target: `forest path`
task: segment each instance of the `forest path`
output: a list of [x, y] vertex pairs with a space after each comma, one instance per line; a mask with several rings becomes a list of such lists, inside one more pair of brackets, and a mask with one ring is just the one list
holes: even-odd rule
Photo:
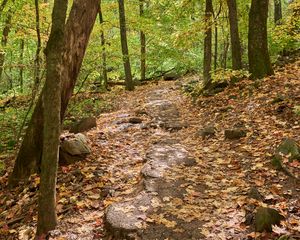
[[[91, 143], [93, 152], [88, 160], [71, 167], [65, 176], [76, 175], [76, 170], [82, 177], [77, 189], [71, 184], [65, 184], [65, 189], [58, 194], [61, 199], [72, 192], [77, 212], [62, 215], [56, 238], [69, 239], [199, 239], [243, 239], [260, 236], [253, 233], [254, 229], [245, 225], [247, 211], [254, 211], [253, 206], [268, 206], [276, 209], [286, 216], [285, 227], [276, 231], [291, 233], [299, 232], [300, 208], [300, 190], [292, 179], [274, 170], [270, 163], [270, 157], [276, 147], [285, 136], [300, 141], [300, 124], [297, 117], [292, 111], [290, 106], [300, 105], [299, 61], [260, 83], [249, 81], [242, 82], [213, 97], [200, 97], [194, 105], [190, 98], [183, 94], [177, 82], [168, 82], [138, 87], [135, 92], [125, 93], [118, 97], [119, 111], [101, 115], [98, 121], [98, 128], [87, 133]], [[224, 135], [225, 129], [233, 129], [241, 126], [246, 129], [247, 135], [237, 140], [227, 140]], [[214, 125], [215, 135], [201, 138], [201, 129]], [[249, 193], [251, 189], [258, 190], [264, 201], [253, 200]], [[286, 97], [286, 101], [273, 104], [279, 93]], [[194, 79], [193, 75], [179, 80], [184, 83]], [[295, 164], [294, 173], [299, 176], [299, 166]], [[266, 235], [265, 239], [273, 239], [275, 235]], [[62, 177], [60, 182], [67, 182]]]
[[110, 206], [107, 211], [106, 222], [110, 233], [117, 239], [129, 238], [135, 239], [225, 239], [229, 236], [237, 239], [245, 234], [240, 225], [243, 221], [245, 214], [242, 209], [237, 207], [239, 202], [245, 201], [249, 185], [245, 181], [245, 175], [237, 162], [229, 157], [230, 154], [235, 154], [230, 145], [221, 135], [213, 139], [202, 139], [199, 135], [199, 130], [205, 126], [198, 123], [209, 120], [199, 119], [199, 110], [192, 105], [190, 99], [184, 96], [178, 88], [172, 84], [168, 83], [153, 90], [146, 95], [144, 108], [146, 113], [152, 117], [152, 122], [162, 127], [156, 128], [153, 133], [147, 132], [148, 139], [143, 139], [151, 144], [143, 150], [146, 152], [141, 168], [142, 176], [138, 186], [138, 191], [125, 197], [120, 201]]
[[[93, 153], [88, 162], [83, 163], [85, 167], [79, 167], [86, 178], [80, 193], [75, 193], [77, 206], [84, 211], [69, 218], [64, 219], [60, 225], [61, 230], [57, 236], [67, 229], [67, 240], [73, 234], [76, 239], [89, 239], [93, 236], [99, 237], [111, 235], [115, 239], [131, 238], [152, 239], [219, 239], [225, 239], [225, 236], [244, 236], [243, 229], [239, 228], [245, 214], [242, 209], [237, 207], [240, 201], [245, 200], [248, 188], [245, 182], [245, 175], [240, 168], [236, 160], [231, 158], [235, 153], [230, 143], [224, 141], [223, 135], [217, 136], [213, 139], [203, 139], [199, 137], [198, 132], [204, 126], [200, 123], [209, 119], [199, 119], [199, 109], [195, 108], [188, 97], [184, 96], [178, 86], [173, 82], [163, 82], [158, 85], [153, 85], [139, 88], [133, 93], [129, 93], [119, 102], [123, 105], [120, 111], [104, 114], [98, 119], [98, 128], [87, 133], [92, 145]], [[108, 232], [103, 232], [102, 223], [108, 227]], [[106, 220], [103, 211], [109, 206]]]
[[[223, 92], [211, 97], [201, 97], [193, 104], [190, 97], [184, 95], [179, 85], [193, 80], [193, 76], [183, 78], [176, 82], [161, 82], [138, 87], [133, 93], [114, 90], [116, 111], [99, 115], [96, 128], [86, 133], [93, 153], [85, 160], [66, 167], [59, 167], [57, 190], [57, 207], [59, 222], [56, 230], [52, 232], [50, 239], [78, 239], [82, 240], [103, 239], [121, 239], [125, 237], [133, 239], [207, 239], [211, 240], [236, 239], [275, 239], [281, 234], [294, 234], [296, 240], [300, 229], [300, 189], [293, 179], [274, 169], [270, 163], [274, 150], [284, 138], [291, 138], [300, 143], [300, 126], [299, 115], [295, 114], [293, 107], [300, 106], [300, 60], [287, 66], [275, 75], [258, 82], [246, 80], [228, 88]], [[0, 239], [33, 239], [36, 222], [37, 197], [39, 180], [38, 176], [33, 175], [29, 187], [3, 191], [2, 210], [0, 221], [2, 225]], [[256, 206], [267, 206], [278, 210], [286, 217], [283, 227], [274, 229], [277, 233], [261, 235], [245, 225], [247, 211], [253, 212]], [[237, 140], [227, 140], [224, 135], [225, 130], [238, 128], [242, 126], [247, 133]], [[285, 162], [294, 176], [300, 176], [300, 162]], [[259, 191], [261, 200], [255, 200], [249, 195], [250, 189]], [[202, 138], [203, 128], [208, 129], [211, 134], [211, 125], [215, 134]], [[2, 186], [6, 178], [2, 178]]]

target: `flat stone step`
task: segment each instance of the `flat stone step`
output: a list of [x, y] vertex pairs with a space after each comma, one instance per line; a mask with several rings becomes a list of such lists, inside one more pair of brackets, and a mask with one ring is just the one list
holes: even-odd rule
[[[181, 180], [170, 181], [165, 178], [167, 170], [171, 171], [173, 166], [183, 165], [188, 167], [196, 164], [196, 160], [189, 156], [188, 152], [182, 145], [170, 140], [165, 140], [150, 147], [146, 155], [147, 161], [142, 169], [142, 181], [143, 189], [137, 195], [129, 197], [125, 200], [123, 202], [115, 203], [109, 206], [106, 212], [106, 226], [115, 239], [154, 239], [149, 228], [159, 228], [162, 235], [162, 231], [166, 232], [166, 229], [159, 224], [153, 222], [158, 214], [162, 214], [164, 207], [164, 201], [167, 199], [183, 199], [186, 193], [185, 188], [179, 187], [185, 182]], [[171, 224], [183, 223], [179, 225], [187, 226], [184, 221], [174, 217], [170, 220], [163, 218], [166, 224]], [[171, 230], [169, 232], [169, 237], [176, 233]]]

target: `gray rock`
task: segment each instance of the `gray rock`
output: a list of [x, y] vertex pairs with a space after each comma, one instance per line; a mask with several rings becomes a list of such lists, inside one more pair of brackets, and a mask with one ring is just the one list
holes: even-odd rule
[[164, 89], [159, 89], [161, 90], [157, 90], [153, 92], [151, 92], [147, 98], [150, 103], [152, 101], [164, 99], [165, 95], [169, 92], [168, 91]]
[[162, 121], [159, 125], [160, 127], [170, 131], [172, 132], [173, 131], [177, 131], [182, 129], [186, 127], [186, 125], [182, 122], [180, 120], [176, 120], [172, 119], [171, 120], [163, 122]]
[[134, 126], [134, 124], [130, 123], [122, 123], [124, 124], [120, 124], [115, 130], [119, 132], [127, 132], [130, 128]]
[[107, 228], [113, 236], [117, 239], [133, 239], [129, 237], [132, 236], [137, 232], [142, 230], [143, 223], [145, 223], [148, 214], [153, 210], [152, 200], [156, 197], [146, 192], [142, 192], [131, 200], [124, 202], [111, 204], [107, 209], [105, 215], [105, 224]]
[[154, 100], [147, 104], [144, 107], [147, 113], [150, 117], [154, 118], [154, 120], [158, 122], [160, 127], [161, 127], [167, 130], [179, 130], [186, 126], [180, 120], [180, 116], [179, 111], [176, 105], [176, 104], [173, 103], [167, 100]]
[[97, 127], [96, 118], [94, 117], [87, 117], [82, 119], [73, 125], [70, 130], [71, 133], [80, 133], [88, 131], [92, 129], [93, 128]]
[[231, 140], [236, 140], [241, 138], [246, 137], [247, 134], [245, 130], [243, 129], [235, 128], [237, 129], [226, 129], [224, 133], [225, 134], [225, 138]]
[[149, 150], [146, 155], [147, 162], [142, 169], [141, 172], [144, 178], [144, 185], [148, 191], [157, 191], [154, 186], [159, 186], [159, 184], [163, 179], [165, 172], [173, 166], [183, 164], [181, 165], [192, 166], [196, 164], [195, 159], [191, 158], [185, 148], [178, 144], [167, 145], [165, 144], [157, 144], [152, 146]]
[[83, 134], [79, 133], [80, 134], [72, 135], [68, 136], [63, 139], [60, 145], [60, 164], [63, 165], [67, 165], [72, 164], [78, 161], [84, 160], [91, 152], [87, 142], [87, 139]]
[[166, 81], [174, 81], [178, 79], [179, 77], [180, 79], [180, 75], [174, 71], [171, 71], [171, 72], [164, 74], [163, 79]]

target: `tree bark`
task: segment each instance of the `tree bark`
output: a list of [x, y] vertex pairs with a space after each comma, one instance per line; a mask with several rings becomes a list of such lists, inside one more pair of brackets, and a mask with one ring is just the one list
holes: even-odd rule
[[52, 15], [52, 27], [46, 49], [46, 80], [44, 88], [43, 97], [44, 116], [43, 119], [43, 141], [41, 167], [41, 177], [39, 189], [38, 221], [37, 228], [37, 238], [42, 239], [50, 230], [54, 230], [57, 224], [56, 205], [56, 190], [57, 168], [59, 156], [60, 129], [61, 93], [61, 83], [62, 55], [64, 44], [65, 23], [67, 12], [68, 0], [55, 0]]
[[[143, 30], [141, 30], [140, 33], [140, 38], [141, 50], [141, 54], [140, 58], [141, 58], [140, 62], [141, 74], [141, 81], [145, 81], [146, 77], [146, 38], [145, 34]], [[144, 13], [144, 0], [140, 0], [140, 17], [143, 17]]]
[[267, 29], [268, 7], [268, 0], [252, 0], [249, 18], [248, 46], [249, 70], [253, 79], [257, 79], [262, 78], [266, 76], [274, 74], [271, 64], [268, 50]]
[[215, 44], [214, 48], [215, 46], [214, 55], [214, 70], [218, 69], [217, 68], [218, 52], [218, 27], [219, 26], [215, 25], [215, 36], [214, 34], [215, 38]]
[[236, 0], [227, 0], [227, 2], [229, 13], [230, 30], [231, 40], [232, 61], [232, 67], [235, 71], [236, 70], [242, 69], [242, 60], [241, 47], [239, 33], [238, 26], [237, 7]]
[[203, 72], [204, 84], [204, 88], [209, 88], [210, 85], [212, 80], [211, 78], [211, 74], [212, 54], [212, 23], [213, 11], [213, 7], [212, 0], [206, 0], [205, 18], [206, 24], [205, 34], [204, 45], [204, 57]]
[[134, 83], [133, 83], [131, 70], [129, 54], [128, 48], [127, 35], [126, 23], [125, 10], [124, 0], [118, 0], [119, 10], [119, 20], [120, 28], [121, 44], [123, 57], [123, 61], [125, 74], [125, 89], [130, 91], [134, 90]]
[[36, 22], [36, 26], [37, 42], [37, 46], [35, 58], [34, 64], [35, 62], [34, 73], [34, 82], [33, 95], [35, 95], [35, 93], [38, 87], [40, 80], [40, 62], [41, 58], [40, 57], [41, 47], [42, 49], [41, 43], [42, 45], [41, 41], [40, 22], [39, 4], [39, 0], [35, 0], [35, 4]]
[[[102, 54], [102, 70], [103, 82], [103, 86], [106, 90], [107, 88], [108, 81], [107, 66], [106, 50], [105, 41], [105, 37], [104, 32], [102, 29], [100, 35], [101, 40]], [[99, 17], [100, 25], [102, 25], [104, 23], [102, 11], [101, 4], [101, 0], [100, 0], [99, 5]]]
[[20, 64], [19, 79], [20, 88], [20, 92], [23, 93], [24, 87], [24, 83], [23, 79], [24, 80], [23, 76], [24, 68], [23, 63], [24, 65], [24, 53], [25, 43], [24, 39], [21, 39], [20, 46], [20, 57], [19, 55], [20, 60]]
[[274, 0], [274, 21], [276, 25], [280, 25], [281, 24], [282, 16], [282, 7], [281, 0]]
[[[3, 49], [5, 49], [6, 46], [8, 41], [8, 36], [10, 32], [11, 28], [12, 14], [10, 9], [9, 12], [7, 14], [7, 18], [6, 18], [4, 27], [2, 33], [1, 45]], [[2, 75], [4, 66], [5, 58], [5, 54], [4, 50], [3, 51], [0, 52], [0, 80], [2, 79]]]
[[[69, 100], [72, 95], [81, 66], [91, 32], [95, 22], [99, 9], [99, 4], [98, 0], [74, 0], [66, 25], [63, 55], [62, 81], [61, 98], [61, 121], [63, 121]], [[39, 169], [42, 151], [43, 137], [42, 139], [43, 127], [43, 111], [42, 100], [41, 96], [44, 94], [43, 91], [37, 103], [20, 149], [15, 163], [13, 171], [9, 179], [10, 186], [16, 186], [20, 181], [27, 180], [30, 175]]]

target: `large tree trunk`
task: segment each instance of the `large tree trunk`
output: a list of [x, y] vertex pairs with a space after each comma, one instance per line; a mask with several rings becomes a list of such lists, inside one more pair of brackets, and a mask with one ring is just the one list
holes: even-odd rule
[[212, 23], [213, 11], [213, 7], [212, 0], [206, 0], [206, 4], [205, 15], [206, 26], [204, 44], [204, 57], [203, 72], [204, 84], [204, 88], [209, 88], [210, 85], [212, 80], [211, 78], [211, 74], [212, 54]]
[[267, 29], [268, 7], [268, 0], [252, 0], [249, 18], [248, 46], [249, 70], [253, 79], [257, 79], [262, 78], [266, 76], [274, 74], [271, 64], [268, 49]]
[[131, 69], [129, 55], [128, 47], [127, 38], [126, 22], [125, 11], [124, 0], [118, 0], [119, 10], [120, 33], [121, 39], [121, 44], [123, 57], [123, 61], [125, 74], [125, 89], [130, 91], [134, 90], [134, 82], [133, 84]]
[[[140, 58], [141, 58], [140, 62], [141, 72], [141, 81], [145, 81], [146, 77], [146, 38], [145, 34], [143, 30], [141, 30], [140, 33], [140, 38], [141, 50], [141, 54]], [[144, 13], [144, 0], [140, 0], [140, 17], [143, 17]]]
[[[102, 56], [102, 69], [103, 85], [106, 90], [107, 88], [108, 81], [107, 66], [106, 50], [105, 41], [105, 37], [104, 32], [105, 31], [101, 30], [100, 38], [101, 38]], [[100, 0], [99, 5], [99, 19], [101, 26], [104, 22], [102, 12], [101, 4], [101, 0]]]
[[279, 25], [281, 23], [282, 17], [282, 9], [281, 0], [274, 0], [274, 21], [276, 25]]
[[38, 221], [36, 237], [39, 239], [43, 239], [50, 230], [54, 230], [57, 224], [56, 205], [56, 190], [57, 168], [59, 156], [60, 128], [61, 94], [61, 79], [62, 59], [62, 55], [64, 44], [64, 39], [65, 23], [67, 12], [68, 0], [55, 0], [52, 15], [52, 28], [46, 50], [46, 80], [44, 88], [43, 97], [44, 116], [43, 121], [44, 126], [43, 131], [43, 149], [41, 165], [41, 180], [39, 190]]
[[237, 7], [236, 0], [227, 0], [227, 3], [229, 11], [230, 32], [231, 38], [232, 61], [232, 67], [234, 70], [238, 70], [242, 68], [242, 61], [241, 46], [240, 42], [238, 26]]
[[[62, 80], [61, 101], [61, 120], [62, 122], [66, 111], [69, 100], [72, 95], [86, 49], [88, 43], [89, 37], [95, 22], [99, 7], [99, 3], [98, 0], [75, 0], [72, 7], [66, 26], [65, 43], [63, 54]], [[43, 115], [42, 99], [40, 97], [37, 103], [20, 149], [15, 163], [13, 171], [9, 179], [9, 183], [12, 187], [23, 180], [27, 180], [30, 175], [39, 169], [42, 151]]]

